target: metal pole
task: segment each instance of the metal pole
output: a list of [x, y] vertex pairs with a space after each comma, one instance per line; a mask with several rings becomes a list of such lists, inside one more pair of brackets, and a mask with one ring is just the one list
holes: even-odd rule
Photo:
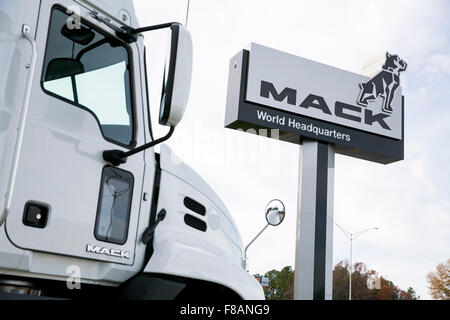
[[304, 139], [301, 146], [301, 152], [299, 164], [299, 183], [297, 229], [296, 238], [295, 276], [294, 285], [294, 300], [332, 300], [332, 279], [333, 257], [332, 253], [333, 243], [333, 204], [334, 182], [334, 147], [324, 142]]
[[352, 300], [351, 296], [352, 296], [352, 269], [353, 271], [352, 264], [353, 266], [352, 259], [352, 241], [360, 236], [370, 230], [378, 230], [378, 227], [375, 227], [369, 228], [353, 234], [349, 232], [341, 226], [339, 224], [335, 223], [335, 225], [339, 227], [339, 229], [343, 232], [345, 236], [349, 238], [350, 242], [350, 251], [349, 272], [349, 300]]
[[243, 264], [245, 269], [248, 270], [246, 269], [247, 265], [247, 251], [251, 244], [266, 230], [269, 225], [269, 223], [267, 223], [267, 224], [250, 242], [245, 248], [244, 253], [244, 260]]
[[350, 238], [350, 257], [349, 274], [349, 300], [353, 300], [351, 299], [352, 289], [352, 244], [353, 238]]

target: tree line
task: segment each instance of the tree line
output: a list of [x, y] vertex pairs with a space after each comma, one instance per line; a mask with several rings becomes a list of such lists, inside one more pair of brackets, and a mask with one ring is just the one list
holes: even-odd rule
[[[406, 291], [401, 289], [391, 281], [381, 276], [374, 270], [370, 269], [362, 262], [358, 262], [353, 265], [352, 280], [352, 300], [416, 300], [420, 298], [411, 286]], [[268, 300], [292, 300], [294, 296], [294, 270], [289, 265], [281, 270], [271, 270], [263, 276], [269, 278], [269, 286], [263, 289]], [[341, 261], [334, 267], [333, 274], [333, 300], [348, 300], [349, 290], [349, 264], [345, 261]], [[259, 274], [254, 277], [262, 277]]]

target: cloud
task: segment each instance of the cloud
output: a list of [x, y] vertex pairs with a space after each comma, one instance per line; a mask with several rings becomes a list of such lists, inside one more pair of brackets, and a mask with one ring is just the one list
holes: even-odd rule
[[442, 79], [448, 80], [447, 76], [450, 75], [450, 54], [432, 54], [427, 60], [427, 64], [424, 69], [424, 73], [427, 77], [430, 82]]

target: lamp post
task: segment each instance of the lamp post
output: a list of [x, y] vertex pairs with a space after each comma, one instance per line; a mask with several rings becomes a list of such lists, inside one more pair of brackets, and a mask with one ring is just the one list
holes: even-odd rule
[[349, 232], [341, 226], [339, 224], [335, 223], [335, 224], [344, 234], [350, 241], [350, 254], [349, 275], [349, 300], [351, 300], [351, 296], [352, 272], [352, 241], [368, 231], [372, 230], [376, 230], [380, 229], [377, 227], [373, 227], [360, 231], [356, 233], [351, 233]]

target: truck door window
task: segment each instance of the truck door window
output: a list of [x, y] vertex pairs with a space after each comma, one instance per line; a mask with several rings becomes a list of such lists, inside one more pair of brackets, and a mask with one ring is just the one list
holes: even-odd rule
[[70, 16], [58, 7], [54, 7], [52, 13], [50, 24], [42, 78], [43, 89], [49, 94], [91, 112], [99, 123], [102, 134], [109, 141], [125, 146], [133, 145], [134, 136], [131, 92], [130, 87], [130, 68], [128, 48], [118, 40], [103, 33], [83, 21], [81, 23], [81, 29], [69, 29], [67, 22]]

